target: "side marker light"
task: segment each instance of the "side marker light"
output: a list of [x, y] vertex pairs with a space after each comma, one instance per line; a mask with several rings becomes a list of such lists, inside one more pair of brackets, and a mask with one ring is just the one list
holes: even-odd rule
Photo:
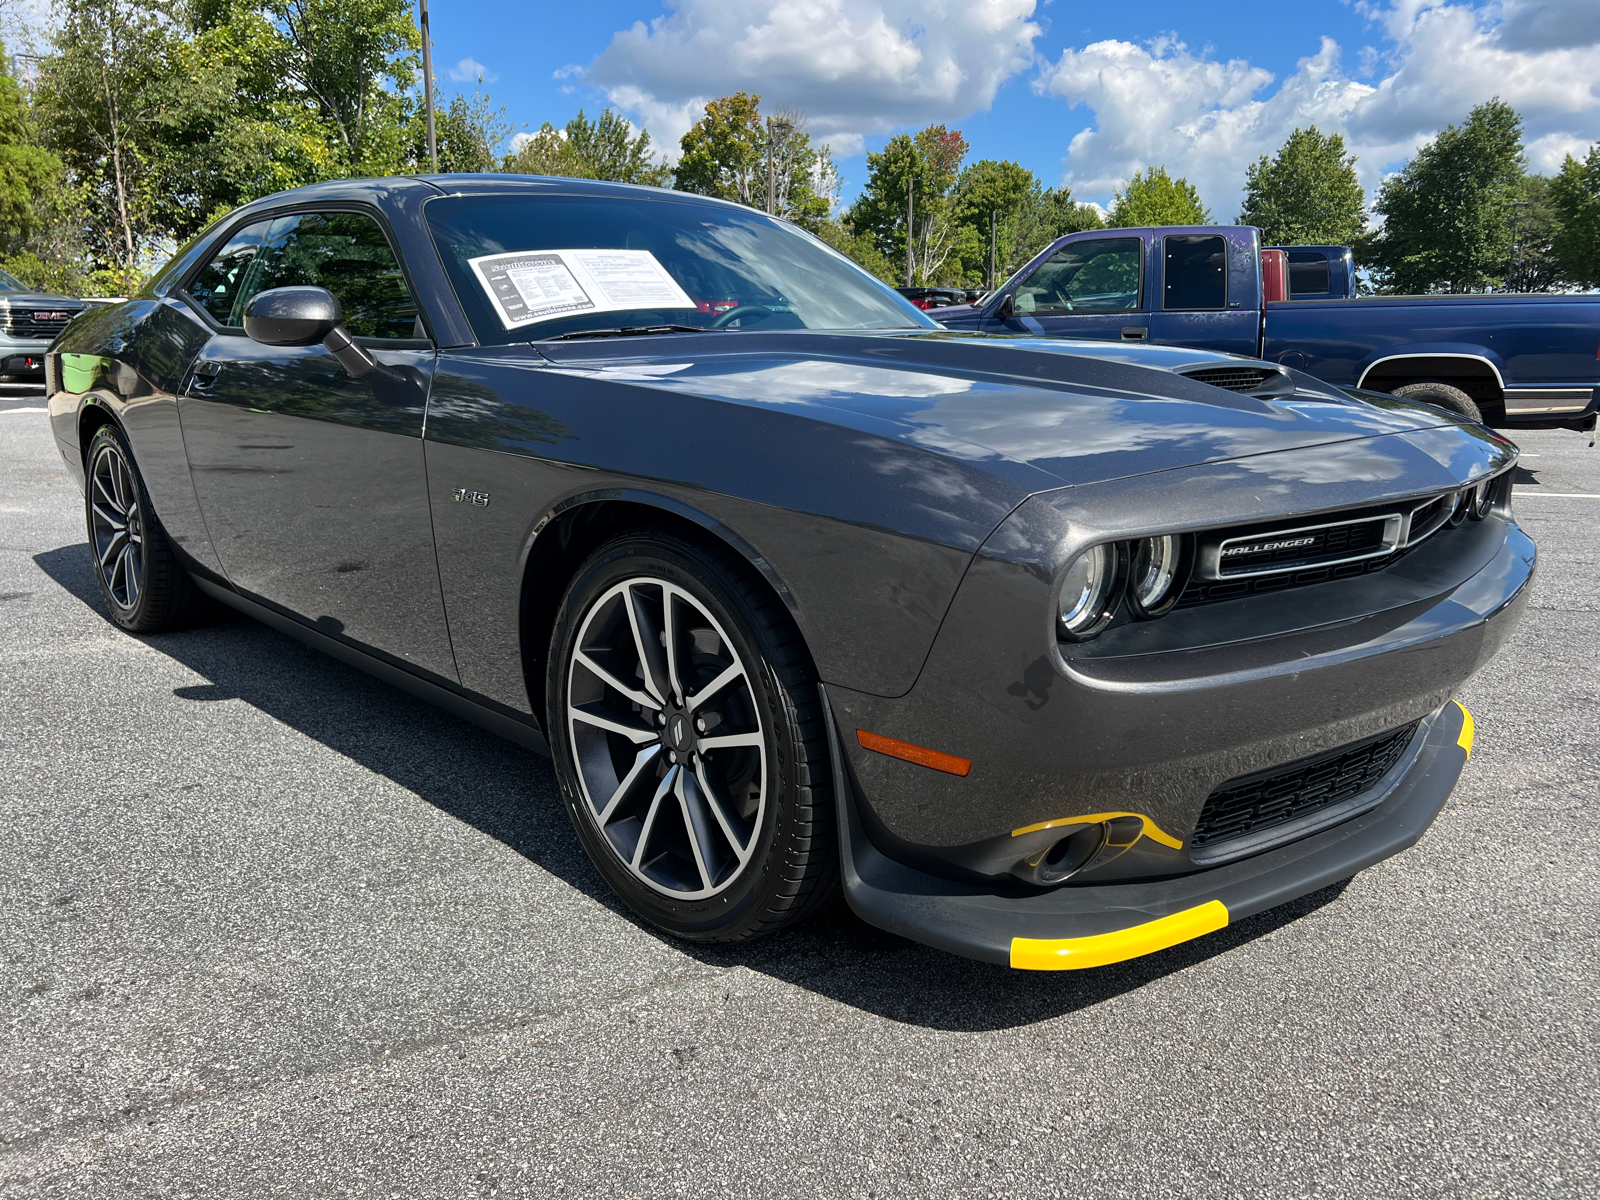
[[859, 744], [866, 749], [943, 772], [963, 777], [969, 775], [972, 765], [971, 760], [858, 729], [857, 734]]

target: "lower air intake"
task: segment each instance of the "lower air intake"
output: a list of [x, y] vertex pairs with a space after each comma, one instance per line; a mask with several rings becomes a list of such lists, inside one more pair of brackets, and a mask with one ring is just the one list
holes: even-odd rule
[[1225, 783], [1208, 797], [1189, 843], [1196, 848], [1234, 839], [1296, 820], [1352, 798], [1371, 788], [1400, 760], [1420, 722], [1414, 722], [1402, 728], [1260, 774]]

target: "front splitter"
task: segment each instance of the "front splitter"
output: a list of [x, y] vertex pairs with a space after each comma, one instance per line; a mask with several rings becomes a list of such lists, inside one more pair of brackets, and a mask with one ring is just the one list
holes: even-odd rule
[[1023, 969], [1078, 969], [1123, 961], [1187, 941], [1331, 885], [1416, 843], [1442, 809], [1467, 761], [1473, 735], [1472, 717], [1454, 700], [1426, 719], [1423, 743], [1410, 768], [1376, 808], [1337, 826], [1258, 855], [1174, 878], [1152, 882], [1057, 888], [1049, 891], [993, 890], [929, 874], [888, 858], [871, 843], [862, 826], [833, 715], [824, 689], [839, 826], [842, 879], [847, 901], [858, 916], [881, 929], [960, 955]]

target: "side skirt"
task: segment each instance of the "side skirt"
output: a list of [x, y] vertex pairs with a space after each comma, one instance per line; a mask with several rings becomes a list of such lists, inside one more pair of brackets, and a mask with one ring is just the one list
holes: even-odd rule
[[548, 743], [540, 730], [528, 721], [499, 711], [495, 708], [428, 681], [249, 599], [196, 573], [193, 581], [206, 595], [307, 645], [539, 754], [550, 758]]

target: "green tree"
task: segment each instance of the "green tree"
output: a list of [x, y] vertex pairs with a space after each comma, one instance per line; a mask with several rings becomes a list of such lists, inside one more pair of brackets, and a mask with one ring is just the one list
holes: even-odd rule
[[[24, 91], [9, 75], [0, 74], [0, 268], [42, 291], [69, 292], [77, 290], [79, 246], [73, 232], [71, 193], [63, 189], [64, 167], [57, 157], [36, 144], [37, 133]], [[5, 45], [0, 42], [0, 60], [5, 59]]]
[[931, 125], [913, 135], [900, 134], [891, 138], [881, 152], [867, 154], [869, 179], [845, 220], [853, 234], [868, 234], [884, 257], [903, 265], [900, 277], [908, 286], [952, 282], [960, 276], [961, 261], [981, 255], [981, 243], [975, 229], [960, 224], [951, 196], [969, 147], [960, 133], [941, 125]]
[[1133, 227], [1175, 225], [1204, 225], [1210, 223], [1210, 214], [1201, 203], [1196, 188], [1184, 178], [1172, 179], [1164, 167], [1158, 165], [1135, 173], [1122, 191], [1117, 192], [1106, 224], [1110, 227]]
[[268, 64], [277, 77], [312, 101], [319, 117], [333, 133], [344, 163], [352, 173], [367, 175], [395, 174], [406, 168], [410, 124], [416, 113], [415, 80], [421, 43], [410, 0], [268, 0], [259, 8], [277, 36], [267, 48]]
[[652, 157], [650, 133], [641, 129], [636, 133], [627, 119], [607, 107], [595, 121], [587, 118], [583, 109], [560, 130], [548, 121], [505, 160], [503, 169], [511, 172], [604, 180], [664, 187], [671, 181], [672, 169]]
[[[0, 73], [0, 254], [16, 253], [37, 233], [45, 221], [48, 198], [60, 185], [63, 167], [59, 159], [36, 144], [32, 119], [22, 88], [8, 75]], [[6, 57], [5, 45], [0, 41], [0, 60]]]
[[997, 283], [999, 273], [1014, 254], [1019, 217], [1033, 192], [1037, 191], [1039, 184], [1032, 172], [1011, 161], [981, 160], [966, 167], [957, 181], [954, 199], [957, 221], [972, 231], [973, 236], [963, 240], [981, 247], [980, 258], [964, 264], [964, 275], [970, 279], [981, 279], [984, 287], [991, 288]]
[[565, 127], [565, 142], [570, 152], [582, 165], [587, 178], [625, 183], [664, 186], [671, 180], [671, 170], [663, 163], [656, 161], [652, 153], [650, 134], [644, 130], [635, 131], [626, 119], [608, 106], [595, 121], [588, 120], [582, 109]]
[[829, 220], [822, 223], [816, 231], [817, 236], [883, 282], [894, 285], [900, 281], [904, 269], [883, 254], [870, 233], [854, 233], [842, 220]]
[[136, 281], [162, 231], [152, 218], [158, 194], [173, 181], [160, 171], [163, 105], [170, 97], [177, 31], [162, 15], [133, 0], [66, 0], [61, 10], [54, 53], [44, 59], [34, 96], [42, 140], [64, 163], [68, 184], [79, 192], [84, 226], [96, 265], [110, 271], [109, 287], [124, 288]]
[[1508, 291], [1528, 293], [1546, 293], [1567, 285], [1568, 277], [1554, 245], [1563, 228], [1560, 213], [1551, 199], [1555, 181], [1546, 176], [1528, 175], [1522, 180], [1512, 207], [1512, 244], [1505, 273], [1504, 286]]
[[1245, 198], [1238, 223], [1259, 226], [1266, 244], [1353, 244], [1365, 228], [1365, 195], [1355, 171], [1356, 156], [1348, 154], [1341, 134], [1323, 135], [1314, 125], [1307, 129], [1295, 129], [1272, 160], [1264, 156], [1247, 168]]
[[1381, 291], [1398, 293], [1483, 291], [1501, 285], [1510, 259], [1513, 205], [1521, 191], [1524, 169], [1520, 118], [1512, 107], [1496, 98], [1475, 107], [1461, 126], [1448, 125], [1433, 142], [1419, 150], [1401, 172], [1385, 181], [1374, 209], [1386, 218], [1381, 230], [1361, 247], [1363, 262], [1372, 268]]
[[827, 147], [815, 148], [811, 142], [805, 115], [797, 109], [780, 108], [762, 122], [764, 143], [756, 191], [756, 206], [765, 208], [770, 197], [772, 212], [816, 233], [831, 217], [837, 205], [840, 186], [837, 170]]
[[1550, 181], [1548, 199], [1559, 220], [1559, 227], [1552, 237], [1552, 251], [1565, 278], [1584, 287], [1600, 288], [1600, 141], [1590, 147], [1582, 163], [1568, 154], [1559, 174]]
[[1035, 188], [1025, 202], [1018, 219], [1014, 257], [1005, 270], [1022, 265], [1051, 242], [1068, 234], [1105, 227], [1105, 221], [1100, 212], [1092, 206], [1075, 201], [1069, 188], [1063, 187], [1058, 189]]
[[168, 203], [159, 210], [160, 224], [181, 242], [220, 215], [249, 200], [316, 181], [354, 174], [343, 143], [323, 117], [316, 99], [284, 77], [280, 63], [285, 53], [282, 33], [264, 10], [244, 0], [193, 0], [187, 9], [188, 36], [173, 47], [178, 80], [165, 108], [165, 171], [174, 184], [164, 194]]
[[759, 106], [760, 96], [741, 92], [708, 102], [704, 115], [680, 140], [681, 155], [676, 168], [674, 186], [679, 190], [731, 200], [755, 207], [764, 207], [764, 193], [757, 199], [758, 186], [764, 184], [766, 133]]
[[[436, 118], [436, 142], [440, 171], [446, 173], [487, 173], [499, 170], [504, 157], [503, 148], [513, 131], [505, 115], [505, 105], [494, 109], [489, 96], [483, 91], [481, 75], [470, 97], [458, 92]], [[426, 147], [420, 144], [413, 148], [414, 157], [421, 163], [425, 159]]]
[[502, 169], [510, 173], [578, 178], [588, 178], [588, 165], [580, 160], [567, 138], [564, 130], [558, 129], [547, 120], [539, 130], [526, 138], [505, 160]]
[[741, 92], [709, 102], [704, 116], [684, 135], [673, 184], [677, 189], [739, 202], [784, 217], [816, 232], [830, 217], [837, 203], [838, 177], [827, 149], [812, 146], [803, 112], [782, 108], [767, 116], [760, 110], [760, 96]]

